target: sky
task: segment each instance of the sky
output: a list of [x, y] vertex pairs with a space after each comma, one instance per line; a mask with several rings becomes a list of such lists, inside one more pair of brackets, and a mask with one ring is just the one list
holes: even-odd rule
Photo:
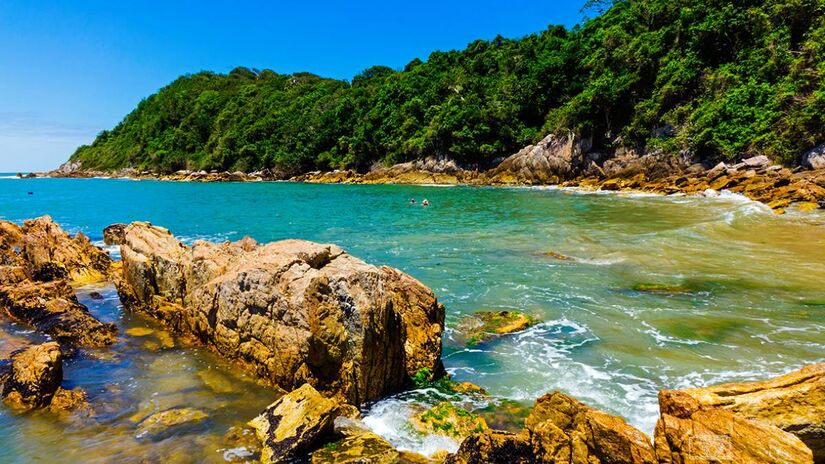
[[78, 145], [90, 143], [99, 131], [112, 128], [142, 100], [181, 75], [206, 70], [225, 73], [237, 66], [271, 69], [279, 73], [310, 72], [327, 77], [346, 79], [375, 64], [401, 68], [414, 58], [425, 59], [432, 51], [460, 49], [475, 39], [490, 39], [498, 35], [514, 38], [543, 30], [551, 24], [573, 26], [583, 20], [581, 9], [584, 0], [538, 1], [441, 0], [398, 1], [293, 1], [279, 2], [225, 1], [39, 1], [1, 0], [0, 5], [0, 172], [39, 171], [53, 169], [68, 159]]

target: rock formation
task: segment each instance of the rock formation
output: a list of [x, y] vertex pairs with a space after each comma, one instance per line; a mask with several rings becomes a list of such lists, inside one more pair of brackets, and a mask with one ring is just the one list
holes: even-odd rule
[[26, 410], [48, 406], [60, 386], [62, 379], [62, 354], [59, 345], [53, 341], [39, 345], [35, 345], [13, 354], [10, 359], [7, 373], [2, 381], [2, 395], [5, 401], [11, 404], [17, 409]]
[[592, 142], [588, 140], [578, 139], [571, 134], [562, 136], [551, 134], [535, 145], [528, 146], [503, 161], [493, 169], [485, 173], [486, 180], [492, 184], [526, 184], [530, 185], [547, 184], [555, 184], [575, 177], [589, 164], [587, 154]]
[[797, 437], [765, 422], [750, 419], [722, 408], [703, 406], [689, 394], [677, 391], [664, 391], [660, 393], [661, 416], [655, 429], [655, 450], [661, 464], [704, 463], [711, 464], [723, 462], [750, 464], [804, 464], [813, 462], [812, 452]]
[[[811, 449], [817, 463], [825, 463], [825, 363], [812, 365], [776, 378], [757, 382], [733, 383], [701, 388], [680, 390], [680, 392], [691, 397], [702, 407], [720, 408], [748, 419], [754, 419], [779, 428], [796, 436]], [[660, 397], [661, 410], [672, 410], [678, 407], [675, 400], [683, 397], [664, 391]]]
[[79, 346], [98, 347], [109, 345], [114, 341], [117, 331], [116, 327], [110, 323], [102, 323], [93, 316], [83, 304], [79, 303], [71, 286], [64, 279], [52, 282], [40, 282], [24, 281], [16, 285], [0, 287], [0, 305], [11, 318], [34, 327], [39, 331], [47, 334], [62, 345], [69, 347]]
[[251, 421], [249, 425], [256, 429], [257, 436], [263, 444], [260, 461], [264, 464], [283, 462], [301, 453], [311, 451], [315, 445], [319, 445], [323, 440], [331, 435], [335, 418], [338, 414], [340, 403], [335, 400], [324, 397], [308, 383], [285, 395], [271, 405], [260, 415]]
[[518, 434], [490, 431], [472, 436], [464, 441], [457, 453], [448, 459], [448, 463], [457, 464], [486, 462], [508, 464], [516, 463], [601, 464], [619, 463], [636, 464], [653, 464], [657, 462], [653, 447], [648, 437], [619, 418], [591, 408], [559, 391], [538, 398], [535, 406], [526, 421], [524, 430]]
[[260, 245], [248, 238], [234, 243], [217, 244], [200, 241], [189, 247], [177, 240], [168, 230], [145, 223], [133, 223], [126, 228], [122, 246], [123, 270], [115, 279], [124, 304], [159, 318], [175, 330], [195, 337], [228, 358], [240, 361], [255, 371], [257, 375], [287, 390], [309, 383], [326, 394], [339, 394], [349, 403], [357, 405], [403, 388], [419, 370], [441, 371], [441, 338], [444, 322], [444, 309], [430, 290], [411, 277], [393, 268], [372, 266], [349, 255], [336, 246], [293, 240]]
[[116, 334], [115, 325], [101, 323], [77, 299], [70, 283], [78, 284], [103, 279], [110, 268], [111, 260], [105, 252], [93, 246], [85, 236], [79, 233], [72, 238], [46, 215], [38, 219], [26, 221], [22, 227], [8, 221], [0, 221], [0, 309], [13, 319], [32, 326], [39, 331], [49, 334], [66, 348], [77, 346], [103, 346], [112, 343]]

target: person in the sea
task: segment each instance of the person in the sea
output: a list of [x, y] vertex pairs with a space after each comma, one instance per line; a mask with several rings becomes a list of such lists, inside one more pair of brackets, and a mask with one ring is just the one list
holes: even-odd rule
[[428, 200], [426, 199], [425, 198], [422, 202], [422, 206], [428, 206], [429, 204]]
[[411, 205], [416, 203], [416, 200], [413, 198], [411, 198], [409, 202], [410, 202]]

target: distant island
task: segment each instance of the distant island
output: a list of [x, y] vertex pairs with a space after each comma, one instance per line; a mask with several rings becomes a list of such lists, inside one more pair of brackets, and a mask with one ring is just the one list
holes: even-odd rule
[[113, 129], [101, 132], [91, 145], [79, 147], [69, 160], [77, 170], [114, 171], [129, 168], [157, 173], [192, 171], [250, 172], [266, 170], [285, 178], [313, 171], [350, 170], [363, 173], [375, 168], [432, 157], [447, 159], [466, 169], [488, 170], [507, 156], [556, 132], [588, 140], [588, 150], [614, 154], [630, 150], [636, 153], [689, 154], [709, 167], [717, 163], [764, 155], [777, 164], [802, 164], [804, 154], [825, 141], [825, 70], [821, 58], [825, 44], [825, 5], [820, 1], [755, 1], [733, 4], [729, 2], [642, 0], [589, 3], [605, 12], [572, 29], [556, 26], [519, 39], [477, 40], [461, 51], [433, 52], [426, 61], [415, 59], [399, 71], [383, 66], [370, 67], [347, 82], [304, 73], [284, 75], [268, 70], [237, 68], [225, 75], [205, 71], [183, 76], [144, 100]]

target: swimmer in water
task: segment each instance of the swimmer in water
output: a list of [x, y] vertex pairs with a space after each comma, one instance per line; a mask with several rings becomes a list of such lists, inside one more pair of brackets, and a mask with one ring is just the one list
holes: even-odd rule
[[416, 202], [417, 201], [413, 198], [411, 198], [409, 202], [411, 204], [415, 204]]
[[428, 200], [426, 199], [425, 198], [422, 202], [422, 206], [428, 206], [429, 204]]

